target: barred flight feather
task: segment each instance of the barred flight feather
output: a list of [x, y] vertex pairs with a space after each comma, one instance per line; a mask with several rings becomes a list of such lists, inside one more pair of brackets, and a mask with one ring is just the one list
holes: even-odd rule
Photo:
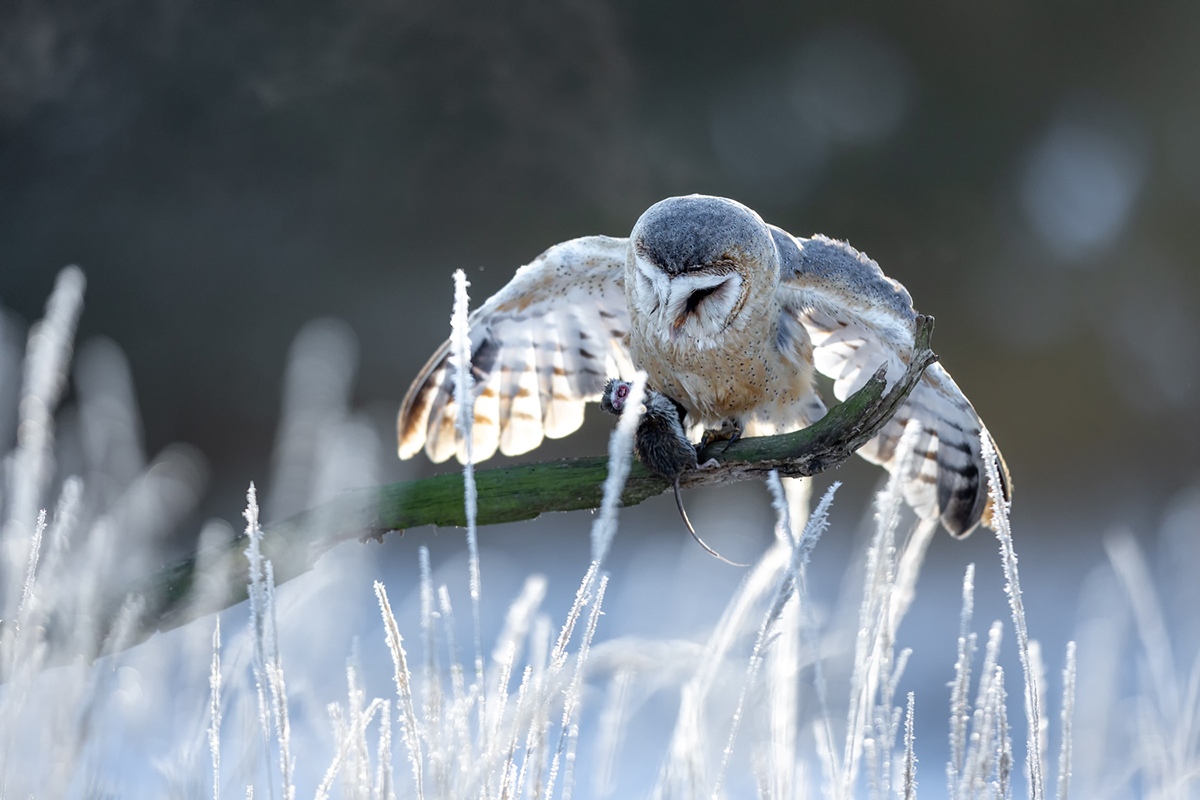
[[[841, 401], [859, 389], [881, 364], [887, 364], [888, 388], [901, 376], [914, 347], [915, 315], [908, 292], [883, 274], [875, 263], [845, 244], [822, 237], [798, 241], [803, 253], [781, 283], [780, 296], [784, 308], [802, 322], [813, 344], [813, 362], [818, 371], [834, 379], [834, 393]], [[966, 536], [981, 522], [990, 519], [979, 446], [980, 418], [949, 374], [939, 363], [929, 367], [905, 404], [879, 434], [858, 451], [861, 456], [894, 472], [896, 446], [910, 419], [923, 426], [903, 488], [905, 499], [922, 519], [939, 518], [953, 536]]]
[[[481, 462], [498, 451], [513, 456], [536, 448], [545, 437], [560, 438], [580, 428], [586, 403], [598, 400], [607, 376], [630, 378], [634, 372], [622, 339], [629, 324], [622, 276], [627, 240], [600, 236], [574, 240], [553, 247], [519, 271], [512, 281], [471, 315], [472, 369], [475, 380], [474, 459]], [[406, 396], [398, 421], [400, 458], [410, 458], [422, 449], [437, 464], [455, 455], [464, 460], [466, 448], [454, 428], [453, 380], [448, 342], [426, 364]]]

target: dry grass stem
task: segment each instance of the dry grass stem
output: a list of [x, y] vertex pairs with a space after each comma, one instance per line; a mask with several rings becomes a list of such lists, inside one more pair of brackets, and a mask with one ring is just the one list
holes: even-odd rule
[[402, 735], [408, 753], [419, 800], [424, 799], [424, 787], [420, 741], [420, 736], [411, 687], [411, 676], [397, 623], [393, 614], [384, 585], [376, 580], [374, 587], [384, 622], [387, 644], [392, 655], [397, 692], [404, 717], [404, 727]]
[[603, 564], [616, 532], [617, 515], [623, 489], [629, 474], [636, 431], [644, 410], [643, 400], [646, 386], [646, 372], [639, 370], [634, 375], [623, 413], [610, 436], [608, 467], [599, 514], [593, 524], [591, 534], [593, 562], [599, 565]]
[[1043, 800], [1045, 791], [1043, 763], [1041, 758], [1043, 733], [1041, 721], [1042, 709], [1030, 651], [1030, 645], [1015, 553], [1009, 519], [1009, 501], [1004, 497], [996, 453], [989, 433], [985, 426], [980, 432], [981, 450], [988, 478], [990, 501], [992, 505], [992, 524], [1000, 545], [1001, 559], [1006, 579], [1006, 589], [1012, 613], [1020, 658], [1024, 674], [1028, 729], [1027, 750], [1027, 767], [1029, 776], [1031, 800]]
[[904, 800], [916, 800], [916, 761], [914, 745], [914, 709], [915, 697], [913, 692], [908, 692], [907, 707], [905, 722], [905, 732], [904, 739], [905, 747], [902, 786], [902, 793]]
[[1072, 726], [1074, 713], [1076, 672], [1076, 643], [1072, 641], [1067, 644], [1065, 666], [1062, 673], [1063, 679], [1063, 694], [1061, 716], [1061, 741], [1058, 767], [1057, 800], [1067, 800], [1069, 792], [1072, 764]]
[[212, 638], [212, 661], [209, 680], [210, 694], [208, 740], [213, 772], [213, 800], [220, 800], [220, 775], [221, 677], [220, 652], [221, 645], [220, 626], [220, 618], [218, 614]]

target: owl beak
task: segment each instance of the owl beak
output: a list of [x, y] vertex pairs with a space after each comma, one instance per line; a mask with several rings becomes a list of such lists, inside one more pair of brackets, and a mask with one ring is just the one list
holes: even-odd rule
[[684, 313], [677, 317], [668, 329], [669, 340], [673, 343], [678, 339], [687, 321], [689, 314]]

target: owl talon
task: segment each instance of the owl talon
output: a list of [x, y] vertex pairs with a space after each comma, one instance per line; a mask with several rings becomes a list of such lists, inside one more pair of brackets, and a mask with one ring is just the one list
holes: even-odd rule
[[727, 442], [721, 453], [727, 451], [730, 446], [741, 438], [744, 431], [744, 427], [740, 420], [726, 420], [719, 429], [707, 429], [703, 432], [701, 440], [697, 447], [698, 453], [716, 442], [723, 441]]

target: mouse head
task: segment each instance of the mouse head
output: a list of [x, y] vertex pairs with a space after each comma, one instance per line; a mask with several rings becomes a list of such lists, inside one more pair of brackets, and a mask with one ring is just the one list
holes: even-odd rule
[[620, 416], [624, 410], [631, 388], [631, 383], [614, 378], [609, 380], [606, 385], [600, 403], [601, 408], [608, 413]]

